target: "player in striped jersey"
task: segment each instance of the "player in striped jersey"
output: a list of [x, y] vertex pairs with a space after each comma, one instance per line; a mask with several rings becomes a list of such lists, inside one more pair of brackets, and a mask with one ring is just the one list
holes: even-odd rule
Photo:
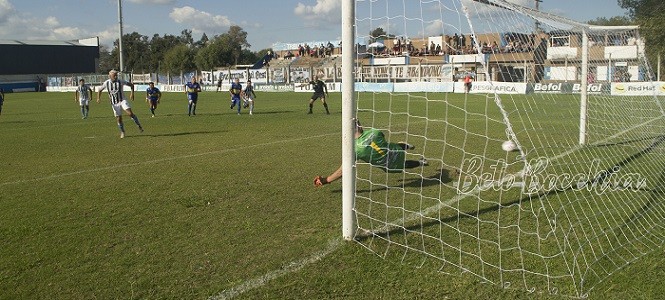
[[252, 79], [247, 79], [247, 84], [243, 92], [244, 99], [246, 104], [243, 106], [245, 107], [249, 106], [249, 114], [251, 115], [253, 114], [254, 106], [254, 100], [256, 97], [253, 86], [251, 80]]
[[87, 119], [89, 112], [89, 102], [92, 97], [92, 90], [89, 85], [85, 84], [85, 79], [79, 79], [79, 84], [75, 93], [75, 102], [78, 102], [80, 106], [82, 118]]
[[124, 110], [132, 119], [138, 127], [140, 132], [143, 132], [143, 128], [140, 123], [137, 116], [132, 111], [128, 101], [125, 98], [123, 92], [123, 86], [127, 85], [131, 88], [130, 99], [134, 101], [134, 83], [128, 82], [118, 79], [118, 72], [112, 69], [109, 73], [109, 79], [104, 82], [98, 91], [97, 96], [97, 103], [99, 103], [102, 91], [107, 89], [109, 97], [117, 122], [118, 127], [120, 131], [120, 138], [124, 138], [125, 134], [124, 125], [122, 119], [122, 111]]

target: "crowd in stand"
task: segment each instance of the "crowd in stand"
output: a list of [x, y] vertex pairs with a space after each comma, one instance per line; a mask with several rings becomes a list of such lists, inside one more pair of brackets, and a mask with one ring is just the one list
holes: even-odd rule
[[[325, 46], [322, 42], [320, 45], [315, 45], [312, 47], [307, 44], [299, 44], [298, 48], [294, 54], [290, 49], [284, 56], [285, 59], [291, 59], [297, 56], [301, 57], [310, 56], [308, 57], [321, 58], [328, 57], [332, 56], [335, 52], [335, 46], [329, 41]], [[341, 44], [339, 46], [341, 49]]]
[[[395, 37], [392, 44], [392, 49], [380, 49], [374, 53], [380, 55], [393, 55], [397, 56], [404, 55], [415, 56], [438, 55], [453, 55], [474, 54], [481, 53], [485, 54], [498, 53], [514, 53], [531, 52], [534, 48], [534, 36], [505, 34], [504, 38], [506, 42], [506, 46], [502, 47], [498, 45], [497, 41], [487, 42], [483, 42], [476, 46], [473, 34], [468, 36], [455, 33], [453, 36], [447, 35], [443, 39], [443, 45], [430, 41], [429, 45], [425, 43], [420, 47], [416, 47], [410, 39], [402, 37]], [[481, 46], [479, 51], [477, 46]]]

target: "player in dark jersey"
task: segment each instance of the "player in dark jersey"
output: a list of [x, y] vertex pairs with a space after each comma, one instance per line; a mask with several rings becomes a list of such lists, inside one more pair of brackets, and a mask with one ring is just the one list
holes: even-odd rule
[[[379, 130], [371, 128], [363, 129], [359, 121], [356, 121], [355, 146], [355, 151], [356, 159], [366, 162], [387, 172], [400, 172], [407, 168], [414, 168], [419, 166], [423, 166], [428, 164], [424, 157], [417, 161], [411, 160], [406, 160], [406, 151], [416, 148], [413, 146], [404, 142], [392, 143], [386, 141], [384, 134]], [[326, 177], [320, 176], [316, 176], [314, 180], [315, 187], [322, 186], [338, 179], [342, 177], [342, 168], [341, 166], [334, 172]]]
[[152, 116], [153, 117], [155, 117], [155, 111], [161, 99], [161, 91], [157, 88], [155, 86], [153, 82], [150, 82], [148, 87], [146, 91], [146, 102], [148, 102]]
[[314, 91], [309, 102], [309, 110], [308, 114], [312, 114], [313, 103], [318, 99], [321, 99], [327, 114], [330, 114], [328, 106], [326, 101], [326, 97], [328, 93], [327, 87], [323, 81], [319, 80], [318, 76], [315, 76], [313, 80], [306, 84], [299, 85], [300, 87], [308, 85], [312, 85], [314, 90]]
[[2, 107], [4, 102], [5, 94], [4, 96], [4, 91], [0, 86], [0, 116], [2, 112]]
[[241, 101], [242, 86], [239, 82], [239, 78], [235, 78], [233, 82], [229, 91], [231, 98], [231, 103], [230, 107], [232, 110], [237, 103], [238, 108], [237, 109], [237, 114], [240, 115], [241, 107], [242, 106]]
[[196, 109], [198, 98], [198, 93], [201, 92], [201, 87], [197, 80], [196, 76], [193, 76], [191, 82], [188, 82], [185, 86], [185, 93], [187, 94], [188, 102], [188, 114], [189, 116], [194, 115], [196, 115]]

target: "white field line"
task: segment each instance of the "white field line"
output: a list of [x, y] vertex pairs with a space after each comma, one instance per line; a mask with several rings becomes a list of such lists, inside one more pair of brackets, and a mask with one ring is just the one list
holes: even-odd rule
[[295, 142], [311, 139], [314, 139], [334, 135], [339, 133], [330, 133], [321, 135], [299, 138], [275, 141], [271, 142], [251, 145], [235, 148], [225, 149], [193, 154], [179, 156], [175, 156], [140, 162], [122, 164], [104, 167], [65, 173], [57, 174], [41, 177], [0, 183], [0, 186], [4, 186], [42, 181], [83, 174], [117, 169], [126, 167], [144, 165], [176, 160], [203, 156], [237, 151], [260, 147], [263, 147], [277, 144]]
[[[285, 275], [289, 273], [296, 272], [308, 265], [316, 262], [335, 251], [343, 245], [341, 238], [335, 238], [330, 241], [327, 248], [308, 257], [295, 261], [289, 263], [280, 269], [269, 272], [262, 276], [256, 277], [223, 291], [217, 295], [209, 298], [211, 300], [231, 299], [241, 294], [250, 290], [262, 287], [272, 280]], [[482, 186], [478, 186], [470, 192], [458, 195], [452, 198], [430, 207], [420, 212], [415, 212], [405, 217], [393, 221], [374, 231], [373, 233], [377, 233], [386, 232], [393, 228], [431, 214], [439, 210], [443, 207], [451, 205], [468, 197], [476, 195], [483, 190], [497, 183], [488, 183]], [[603, 143], [626, 133], [632, 130], [661, 118], [661, 116], [625, 130], [598, 142]], [[568, 150], [549, 159], [555, 161], [571, 154], [583, 148], [580, 144]], [[506, 175], [497, 182], [501, 185], [513, 176], [522, 176], [521, 172]]]
[[282, 266], [282, 268], [271, 271], [261, 276], [250, 279], [229, 289], [225, 290], [214, 296], [207, 298], [210, 300], [214, 300], [231, 299], [245, 292], [265, 285], [270, 281], [287, 274], [296, 272], [308, 265], [316, 262], [322, 259], [328, 255], [336, 251], [343, 243], [343, 239], [341, 237], [330, 240], [327, 247], [323, 251], [316, 252], [309, 256], [299, 260], [294, 261]]

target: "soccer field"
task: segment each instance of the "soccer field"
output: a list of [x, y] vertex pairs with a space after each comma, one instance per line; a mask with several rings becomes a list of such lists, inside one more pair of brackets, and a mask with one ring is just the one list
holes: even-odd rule
[[[559, 299], [564, 297], [542, 293], [529, 294], [517, 283], [504, 289], [498, 284], [483, 284], [475, 268], [492, 272], [488, 266], [496, 257], [484, 256], [487, 266], [468, 264], [469, 272], [450, 272], [438, 259], [423, 258], [417, 247], [402, 252], [378, 237], [349, 243], [341, 240], [341, 182], [314, 189], [312, 177], [332, 173], [341, 163], [341, 95], [330, 94], [331, 115], [326, 115], [320, 103], [315, 103], [313, 115], [306, 114], [309, 93], [258, 93], [254, 115], [237, 115], [229, 106], [227, 93], [202, 93], [196, 117], [187, 117], [185, 95], [166, 92], [155, 117], [151, 119], [142, 93], [138, 92], [133, 107], [146, 131], [140, 134], [130, 118], [124, 117], [127, 137], [121, 140], [106, 96], [91, 105], [90, 118], [83, 120], [71, 93], [8, 93], [0, 119], [0, 242], [0, 298], [5, 299], [226, 299], [328, 299], [332, 298], [407, 299]], [[392, 96], [363, 94], [358, 104], [359, 116], [365, 126], [373, 125], [390, 132], [390, 141], [405, 139], [417, 146], [431, 163], [418, 173], [394, 176], [360, 163], [358, 194], [363, 199], [388, 199], [406, 203], [409, 210], [431, 207], [419, 195], [446, 201], [454, 196], [455, 177], [439, 185], [422, 178], [459, 166], [466, 153], [506, 157], [499, 145], [505, 136], [500, 114], [491, 100], [481, 95], [430, 94], [424, 102], [422, 96]], [[659, 279], [664, 275], [662, 215], [646, 215], [653, 228], [649, 240], [642, 253], [630, 253], [636, 260], [617, 262], [611, 254], [593, 262], [612, 275], [594, 285], [590, 299], [660, 299], [665, 291]], [[543, 104], [531, 111], [547, 113], [551, 126], [536, 126], [520, 113], [519, 98], [504, 105], [519, 128], [530, 127], [543, 135], [515, 130], [530, 151], [552, 158], [573, 148], [578, 117], [567, 113], [577, 106], [563, 97], [552, 108]], [[485, 241], [514, 238], [511, 227], [504, 231], [467, 222], [473, 218], [459, 218], [461, 211], [480, 220], [519, 221], [523, 202], [498, 217], [493, 202], [474, 201], [473, 205], [459, 204], [456, 211], [437, 212], [437, 226], [429, 226], [420, 219], [402, 225], [410, 230], [390, 232], [409, 245], [411, 232], [445, 232], [442, 222], [458, 230], [478, 231]], [[629, 159], [617, 150], [621, 144], [582, 150], [564, 166], [580, 172], [586, 168], [584, 158], [606, 155], [616, 160]], [[379, 214], [390, 220], [405, 218], [403, 210], [371, 211], [372, 201], [358, 201], [366, 223]], [[593, 208], [577, 203], [548, 203], [558, 216]], [[653, 166], [649, 152], [629, 161], [626, 167], [639, 170]], [[653, 199], [653, 207], [661, 207], [663, 192], [659, 185], [636, 195]], [[471, 247], [463, 253], [480, 255], [489, 245], [450, 236]], [[517, 195], [487, 193], [481, 199], [502, 199], [498, 203], [513, 204]], [[535, 237], [519, 250], [526, 252], [551, 245]], [[413, 181], [399, 190], [378, 188], [376, 184], [394, 186]], [[625, 196], [611, 198], [611, 204], [632, 201]], [[537, 137], [559, 135], [558, 139], [542, 142]], [[443, 152], [461, 139], [465, 146]], [[643, 149], [649, 140], [631, 147]], [[567, 268], [553, 263], [543, 268]], [[625, 209], [610, 215], [619, 219]], [[605, 199], [590, 192], [589, 199]], [[516, 252], [504, 251], [504, 259]], [[523, 228], [539, 225], [521, 223]], [[522, 201], [529, 206], [538, 201]]]

